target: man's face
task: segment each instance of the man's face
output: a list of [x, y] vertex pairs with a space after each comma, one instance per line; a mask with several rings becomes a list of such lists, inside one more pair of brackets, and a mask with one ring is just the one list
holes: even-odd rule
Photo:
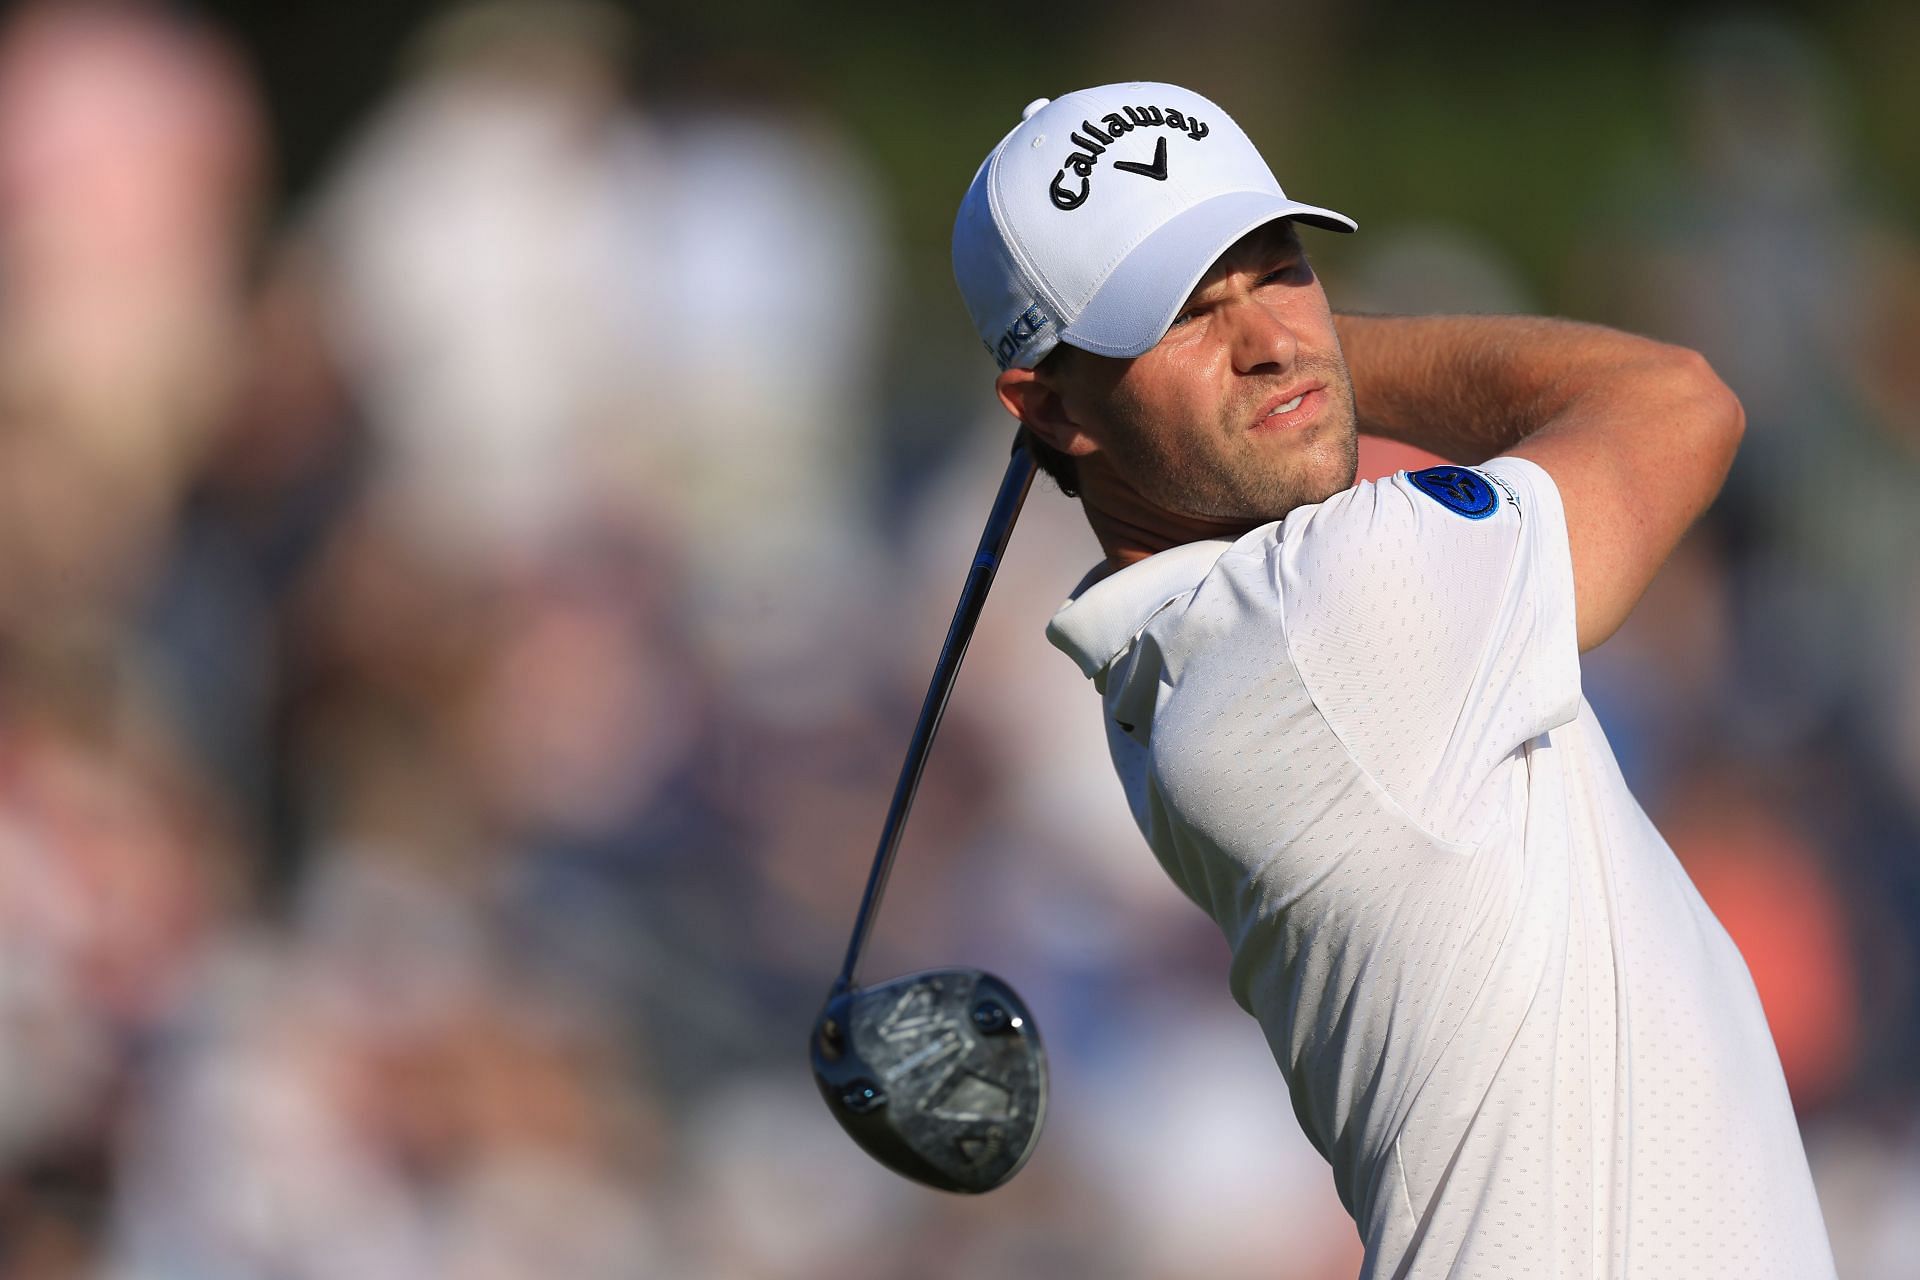
[[1055, 383], [1065, 410], [1096, 447], [1079, 467], [1103, 467], [1153, 505], [1179, 515], [1217, 521], [1263, 523], [1352, 486], [1358, 465], [1353, 389], [1324, 292], [1288, 222], [1261, 227], [1231, 247], [1201, 281], [1161, 342], [1139, 357], [1121, 361], [1073, 351]]

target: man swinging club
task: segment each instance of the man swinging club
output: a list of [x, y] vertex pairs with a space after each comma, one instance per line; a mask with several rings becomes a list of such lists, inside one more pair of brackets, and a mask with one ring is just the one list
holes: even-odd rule
[[[1696, 354], [1594, 326], [1532, 318], [1334, 316], [1295, 228], [1355, 229], [1345, 216], [1288, 199], [1246, 134], [1215, 104], [1171, 84], [1092, 88], [1032, 106], [977, 171], [954, 227], [955, 272], [980, 337], [1001, 367], [995, 390], [1046, 470], [1080, 502], [1107, 555], [1048, 628], [1101, 694], [1112, 759], [1141, 830], [1170, 878], [1220, 925], [1231, 946], [1230, 991], [1262, 1024], [1307, 1135], [1327, 1159], [1365, 1245], [1365, 1277], [1831, 1277], [1831, 1254], [1775, 1050], [1744, 963], [1626, 787], [1581, 690], [1578, 655], [1611, 635], [1723, 481], [1744, 427], [1741, 405]], [[1425, 447], [1457, 464], [1355, 484], [1358, 430]]]

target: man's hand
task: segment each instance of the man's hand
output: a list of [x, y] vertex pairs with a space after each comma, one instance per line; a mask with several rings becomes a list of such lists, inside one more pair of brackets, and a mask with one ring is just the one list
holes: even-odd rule
[[1335, 321], [1354, 381], [1360, 431], [1420, 446], [1459, 463], [1478, 463], [1503, 453], [1526, 457], [1552, 475], [1565, 509], [1574, 574], [1579, 645], [1583, 651], [1602, 643], [1622, 623], [1688, 527], [1708, 507], [1724, 480], [1745, 426], [1740, 402], [1697, 353], [1598, 326], [1527, 317], [1340, 317]]

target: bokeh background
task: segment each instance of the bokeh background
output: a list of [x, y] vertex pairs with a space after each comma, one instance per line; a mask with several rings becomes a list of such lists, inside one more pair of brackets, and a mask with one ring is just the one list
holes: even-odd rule
[[[804, 1036], [839, 958], [900, 754], [1010, 439], [945, 264], [951, 213], [976, 163], [1030, 98], [1118, 78], [1172, 78], [1218, 99], [1263, 143], [1288, 189], [1356, 215], [1362, 234], [1310, 242], [1335, 303], [1357, 310], [1557, 311], [1699, 346], [1745, 399], [1750, 433], [1725, 495], [1621, 634], [1586, 660], [1586, 687], [1639, 794], [1748, 956], [1778, 1040], [1847, 1280], [1910, 1278], [1920, 1253], [1920, 436], [1920, 8], [1890, 0], [1752, 10], [1191, 0], [974, 6], [496, 0], [448, 8], [396, 0], [13, 5], [0, 18], [0, 1278], [491, 1280], [1351, 1276], [1359, 1249], [1252, 1021], [1229, 1002], [1213, 927], [1159, 877], [1106, 766], [1095, 699], [1041, 627], [1097, 552], [1072, 502], [1037, 484], [936, 749], [867, 971], [978, 963], [1012, 978], [1033, 1005], [1055, 1057], [1049, 1134], [1011, 1187], [976, 1201], [920, 1190], [871, 1165], [832, 1125], [806, 1073]], [[1373, 474], [1409, 459], [1372, 447]]]

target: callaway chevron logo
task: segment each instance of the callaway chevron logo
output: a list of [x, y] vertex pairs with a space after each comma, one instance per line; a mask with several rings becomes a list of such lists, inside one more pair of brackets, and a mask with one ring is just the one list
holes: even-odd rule
[[[1048, 190], [1055, 207], [1070, 211], [1083, 205], [1090, 192], [1092, 175], [1099, 160], [1123, 136], [1138, 129], [1161, 128], [1176, 130], [1197, 141], [1209, 135], [1209, 125], [1174, 108], [1128, 105], [1104, 116], [1098, 125], [1086, 120], [1068, 136], [1078, 149], [1069, 155], [1054, 177]], [[1167, 177], [1167, 155], [1165, 135], [1157, 139], [1151, 161], [1140, 158], [1110, 161], [1112, 167], [1164, 182]]]

